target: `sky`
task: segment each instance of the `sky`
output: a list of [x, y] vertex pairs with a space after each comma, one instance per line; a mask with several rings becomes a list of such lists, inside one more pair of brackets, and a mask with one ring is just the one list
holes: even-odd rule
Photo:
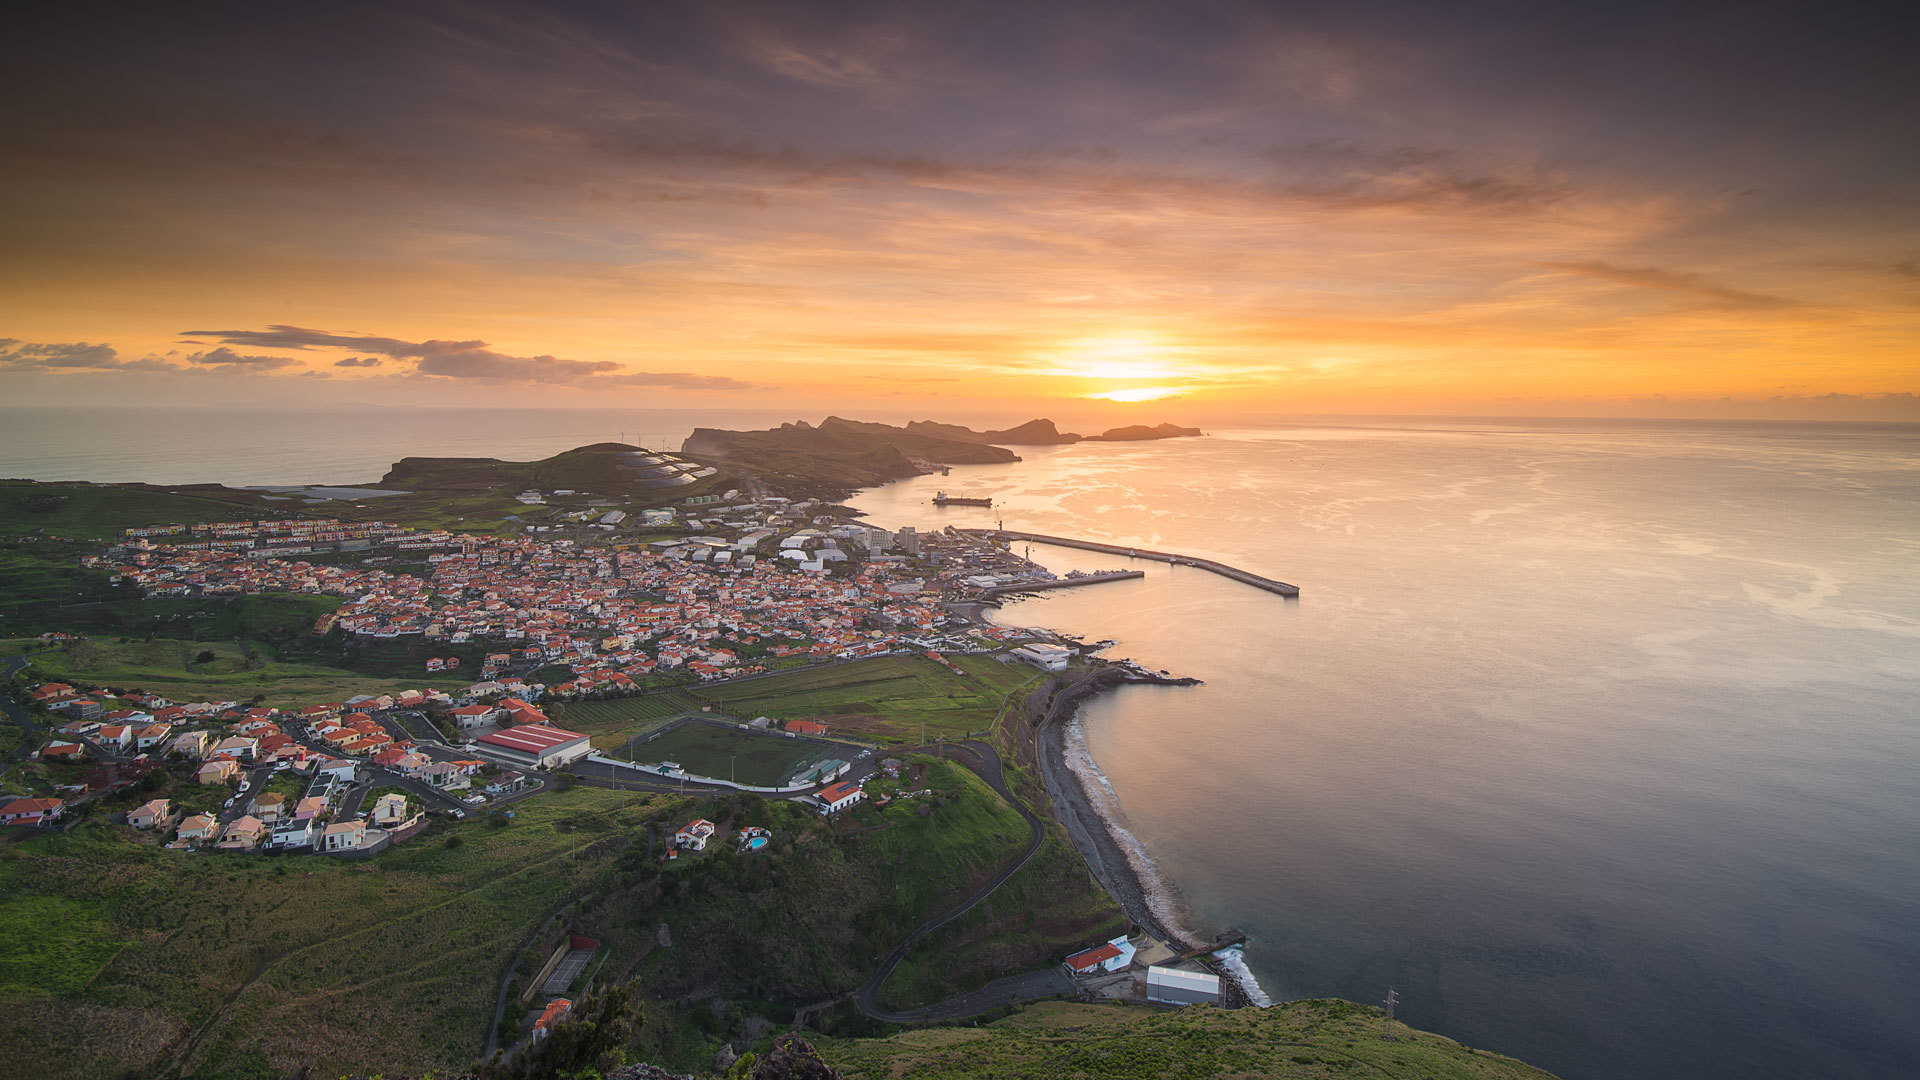
[[1773, 417], [1920, 420], [1920, 22], [1885, 5], [1402, 3], [748, 3], [659, 1], [623, 4], [38, 5], [6, 15], [9, 60], [0, 73], [0, 400], [22, 405], [409, 407], [630, 406], [1033, 415], [1091, 410], [1132, 422], [1275, 413]]

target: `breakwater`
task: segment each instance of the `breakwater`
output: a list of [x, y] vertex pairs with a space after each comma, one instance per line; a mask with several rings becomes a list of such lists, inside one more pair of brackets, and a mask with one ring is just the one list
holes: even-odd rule
[[1009, 595], [1090, 585], [1109, 581], [1139, 579], [1145, 576], [1143, 571], [1127, 570], [1123, 571], [1105, 571], [1077, 576], [992, 587], [984, 590], [981, 594], [982, 600], [994, 602]]
[[1172, 565], [1197, 567], [1284, 597], [1298, 597], [1300, 588], [1292, 584], [1263, 577], [1216, 561], [1190, 556], [1078, 539], [996, 529], [965, 530], [972, 535], [1007, 541], [1026, 541], [1162, 562]]

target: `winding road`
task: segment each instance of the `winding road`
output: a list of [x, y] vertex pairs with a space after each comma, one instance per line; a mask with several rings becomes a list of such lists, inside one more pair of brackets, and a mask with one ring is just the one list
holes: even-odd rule
[[854, 993], [855, 1005], [867, 1016], [887, 1022], [900, 1023], [946, 1019], [976, 1014], [1011, 1000], [1046, 996], [1072, 990], [1072, 983], [1055, 968], [1002, 978], [978, 990], [914, 1010], [896, 1013], [880, 1006], [879, 991], [913, 946], [928, 933], [970, 912], [1029, 862], [1044, 842], [1045, 823], [1013, 796], [1006, 785], [999, 753], [986, 743], [970, 740], [946, 747], [946, 752], [981, 778], [1027, 821], [1031, 834], [1025, 849], [980, 889], [957, 906], [915, 928], [891, 952], [871, 977]]

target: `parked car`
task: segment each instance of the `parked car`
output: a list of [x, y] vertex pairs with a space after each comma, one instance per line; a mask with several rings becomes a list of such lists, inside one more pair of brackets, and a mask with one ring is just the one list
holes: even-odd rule
[[461, 801], [471, 806], [476, 806], [484, 804], [487, 800], [482, 796], [474, 795], [465, 797]]

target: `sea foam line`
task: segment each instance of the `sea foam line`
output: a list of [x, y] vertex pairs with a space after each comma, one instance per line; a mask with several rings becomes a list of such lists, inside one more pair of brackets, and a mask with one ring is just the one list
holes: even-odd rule
[[[1191, 941], [1200, 937], [1192, 930], [1176, 887], [1164, 876], [1140, 839], [1122, 824], [1121, 801], [1112, 783], [1089, 752], [1083, 721], [1077, 710], [1066, 725], [1063, 747], [1065, 763], [1076, 778], [1099, 819], [1126, 859], [1141, 887], [1148, 908], [1171, 934]], [[1272, 1003], [1244, 960], [1237, 945], [1215, 953], [1250, 1002], [1262, 1008]]]
[[1236, 945], [1217, 951], [1212, 954], [1223, 966], [1251, 1004], [1261, 1008], [1269, 1007], [1273, 1002], [1261, 986], [1245, 960], [1242, 947]]

